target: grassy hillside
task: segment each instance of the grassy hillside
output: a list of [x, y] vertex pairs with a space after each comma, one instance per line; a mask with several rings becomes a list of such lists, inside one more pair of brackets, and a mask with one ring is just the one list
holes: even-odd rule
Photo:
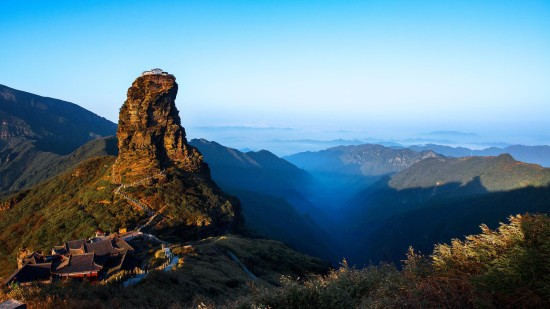
[[[543, 308], [550, 306], [550, 283], [548, 276], [550, 261], [550, 218], [545, 215], [510, 216], [510, 223], [500, 225], [495, 231], [482, 224], [480, 234], [468, 236], [463, 239], [437, 245], [430, 256], [422, 255], [410, 248], [401, 270], [386, 264], [359, 269], [349, 266], [344, 260], [339, 268], [326, 273], [326, 265], [317, 260], [301, 255], [274, 241], [248, 239], [231, 236], [217, 237], [189, 244], [174, 245], [173, 252], [182, 256], [182, 261], [173, 272], [154, 272], [136, 286], [131, 288], [97, 286], [73, 282], [50, 285], [1, 290], [0, 299], [13, 298], [28, 302], [32, 306], [43, 308], [197, 308], [313, 308], [317, 309], [362, 308]], [[231, 256], [232, 253], [257, 279], [253, 279]]]
[[85, 161], [78, 167], [49, 180], [40, 185], [30, 189], [22, 191], [8, 198], [4, 203], [4, 210], [0, 211], [0, 242], [4, 245], [0, 246], [0, 273], [4, 275], [12, 271], [15, 267], [17, 249], [24, 247], [33, 250], [49, 250], [54, 245], [68, 240], [91, 237], [95, 232], [99, 228], [105, 231], [117, 231], [119, 227], [133, 226], [146, 215], [129, 206], [123, 201], [115, 198], [113, 192], [116, 187], [110, 183], [108, 176], [115, 157], [100, 157]]
[[507, 154], [503, 154], [496, 157], [475, 157], [453, 158], [431, 158], [414, 165], [393, 177], [389, 183], [390, 187], [400, 190], [414, 188], [422, 188], [435, 187], [443, 184], [456, 183], [461, 185], [465, 185], [479, 176], [480, 185], [487, 191], [505, 191], [524, 187], [528, 185], [537, 186], [543, 186], [550, 182], [550, 169], [545, 169], [540, 166], [517, 161]]
[[92, 140], [67, 155], [60, 155], [49, 152], [44, 152], [40, 151], [34, 146], [32, 142], [19, 138], [10, 142], [8, 146], [0, 153], [0, 157], [3, 162], [0, 166], [0, 193], [4, 193], [28, 188], [67, 170], [68, 169], [74, 167], [84, 160], [96, 157], [112, 155], [117, 155], [116, 137], [105, 137]]
[[[79, 165], [41, 184], [8, 197], [0, 204], [0, 251], [0, 274], [4, 275], [14, 270], [16, 253], [21, 246], [31, 250], [49, 250], [53, 245], [68, 240], [92, 237], [97, 229], [114, 232], [123, 227], [132, 229], [145, 223], [149, 216], [146, 212], [114, 192], [118, 186], [111, 184], [110, 175], [115, 157], [99, 157], [84, 161]], [[199, 176], [168, 169], [164, 178], [124, 189], [126, 194], [146, 205], [159, 215], [144, 229], [164, 237], [181, 241], [200, 238], [225, 232], [234, 226], [228, 226], [234, 217], [238, 217], [238, 201], [228, 199], [214, 183]]]

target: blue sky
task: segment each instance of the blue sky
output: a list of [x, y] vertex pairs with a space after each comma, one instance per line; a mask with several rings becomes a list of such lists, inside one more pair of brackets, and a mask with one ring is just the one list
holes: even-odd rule
[[0, 83], [15, 88], [76, 103], [115, 122], [129, 86], [143, 70], [159, 67], [175, 75], [180, 86], [177, 102], [183, 122], [192, 138], [203, 132], [193, 128], [217, 126], [250, 126], [293, 128], [305, 133], [304, 138], [335, 138], [325, 132], [352, 132], [344, 138], [380, 137], [397, 139], [436, 130], [450, 130], [474, 132], [494, 141], [533, 144], [550, 143], [550, 1], [96, 1], [19, 1], [3, 0], [0, 4], [0, 60]]

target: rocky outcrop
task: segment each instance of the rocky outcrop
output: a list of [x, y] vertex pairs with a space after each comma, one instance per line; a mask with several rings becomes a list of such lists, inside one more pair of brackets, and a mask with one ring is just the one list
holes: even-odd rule
[[118, 142], [118, 157], [112, 167], [110, 178], [112, 183], [121, 185], [117, 191], [121, 201], [148, 210], [147, 213], [155, 214], [154, 219], [143, 229], [158, 235], [176, 235], [184, 239], [191, 239], [226, 233], [241, 225], [241, 219], [239, 202], [225, 195], [211, 179], [210, 171], [201, 154], [196, 148], [188, 144], [175, 103], [178, 87], [175, 77], [159, 69], [144, 72], [127, 91], [127, 99], [120, 110], [117, 134]]
[[13, 196], [12, 196], [6, 200], [0, 202], [0, 212], [5, 211], [11, 209], [27, 195], [28, 191], [23, 191], [19, 193]]
[[143, 74], [134, 81], [127, 94], [127, 99], [120, 110], [117, 134], [119, 153], [118, 158], [113, 168], [113, 182], [117, 183], [133, 181], [154, 174], [171, 167], [175, 167], [188, 172], [198, 173], [205, 169], [200, 153], [187, 143], [185, 130], [181, 125], [178, 111], [175, 105], [175, 100], [178, 90], [178, 86], [173, 75], [165, 74]]

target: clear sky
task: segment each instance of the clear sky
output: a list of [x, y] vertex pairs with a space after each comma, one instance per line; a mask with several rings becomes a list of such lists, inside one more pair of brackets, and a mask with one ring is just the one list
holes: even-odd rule
[[159, 67], [175, 75], [180, 86], [177, 102], [185, 126], [189, 128], [231, 125], [295, 128], [318, 133], [321, 139], [323, 130], [352, 130], [363, 138], [375, 135], [396, 138], [401, 134], [446, 130], [473, 132], [506, 142], [548, 143], [550, 137], [550, 1], [296, 1], [74, 1], [42, 1], [2, 0], [0, 4], [0, 84], [42, 95], [71, 101], [115, 122], [129, 86], [143, 70]]

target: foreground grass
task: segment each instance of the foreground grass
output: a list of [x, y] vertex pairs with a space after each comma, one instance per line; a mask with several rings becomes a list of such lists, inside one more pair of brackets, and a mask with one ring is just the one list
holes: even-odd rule
[[495, 232], [482, 225], [482, 234], [469, 236], [464, 241], [453, 240], [451, 244], [436, 245], [432, 256], [423, 256], [410, 249], [401, 271], [390, 265], [373, 266], [362, 269], [351, 268], [344, 262], [339, 269], [331, 271], [328, 275], [314, 276], [303, 282], [286, 277], [281, 288], [269, 289], [260, 288], [231, 306], [243, 308], [420, 308], [550, 308], [550, 218], [545, 215], [519, 215], [510, 218], [510, 224], [502, 224]]

